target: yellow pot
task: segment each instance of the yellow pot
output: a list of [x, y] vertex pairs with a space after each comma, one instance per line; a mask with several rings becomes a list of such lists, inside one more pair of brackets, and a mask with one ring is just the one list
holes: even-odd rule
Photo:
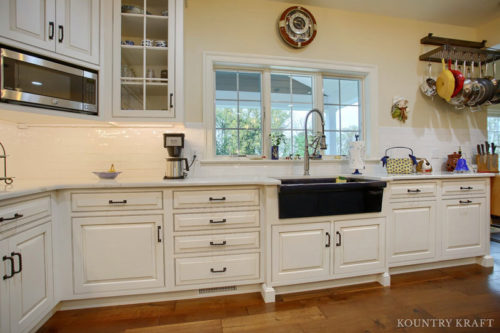
[[438, 78], [437, 79], [436, 84], [437, 94], [441, 97], [447, 101], [450, 101], [451, 97], [453, 94], [455, 86], [455, 79], [453, 73], [447, 69], [443, 58], [442, 60], [442, 65], [443, 69]]

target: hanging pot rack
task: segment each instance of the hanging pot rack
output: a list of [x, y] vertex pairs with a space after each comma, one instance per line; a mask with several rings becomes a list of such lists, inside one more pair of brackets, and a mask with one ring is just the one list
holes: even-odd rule
[[446, 38], [433, 36], [434, 34], [430, 33], [421, 39], [419, 43], [426, 45], [435, 45], [439, 47], [421, 55], [418, 60], [432, 62], [441, 62], [441, 59], [448, 59], [455, 60], [469, 64], [474, 62], [476, 66], [480, 62], [484, 64], [500, 60], [500, 51], [492, 49], [485, 48], [486, 40], [479, 42]]

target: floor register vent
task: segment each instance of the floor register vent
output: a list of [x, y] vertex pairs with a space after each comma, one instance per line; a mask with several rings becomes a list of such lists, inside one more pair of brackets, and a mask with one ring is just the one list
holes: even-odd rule
[[221, 287], [209, 288], [199, 289], [199, 294], [217, 293], [222, 292], [234, 291], [238, 289], [237, 288], [236, 286], [223, 286], [225, 287]]

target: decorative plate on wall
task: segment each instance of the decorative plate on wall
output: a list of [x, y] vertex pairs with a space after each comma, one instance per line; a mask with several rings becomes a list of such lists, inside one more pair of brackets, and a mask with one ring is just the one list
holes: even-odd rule
[[286, 9], [281, 16], [278, 25], [280, 35], [286, 43], [295, 48], [301, 48], [306, 46], [312, 42], [316, 36], [317, 30], [316, 20], [308, 10], [299, 6], [294, 6]]

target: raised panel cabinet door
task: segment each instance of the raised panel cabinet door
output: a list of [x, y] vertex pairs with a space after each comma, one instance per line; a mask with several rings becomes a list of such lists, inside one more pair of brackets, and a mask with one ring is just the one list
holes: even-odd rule
[[391, 211], [388, 217], [389, 239], [389, 262], [402, 264], [409, 263], [416, 260], [435, 258], [436, 254], [436, 201], [416, 201], [418, 202], [391, 203]]
[[16, 273], [10, 281], [10, 328], [12, 332], [23, 332], [32, 327], [46, 315], [52, 308], [54, 304], [52, 255], [51, 224], [47, 223], [9, 238], [9, 255], [13, 257]]
[[328, 278], [330, 271], [330, 256], [332, 243], [331, 234], [331, 223], [326, 222], [324, 223], [310, 223], [294, 225], [281, 225], [272, 227], [272, 277], [273, 283], [288, 282], [295, 281], [299, 282], [316, 281]]
[[10, 314], [10, 300], [9, 285], [12, 271], [10, 263], [10, 257], [11, 259], [9, 248], [8, 239], [0, 241], [0, 306], [0, 332], [10, 332], [10, 322], [9, 318]]
[[442, 247], [442, 254], [444, 258], [462, 258], [485, 254], [486, 248], [486, 236], [489, 223], [486, 210], [486, 198], [470, 198], [468, 199], [451, 199], [442, 201], [441, 212], [442, 228], [443, 232]]
[[340, 221], [334, 223], [335, 227], [334, 241], [335, 249], [335, 257], [334, 274], [361, 272], [369, 273], [384, 272], [385, 260], [385, 218], [369, 218], [363, 219]]
[[23, 43], [51, 51], [55, 51], [55, 0], [2, 0], [0, 3], [0, 36], [14, 40]]
[[71, 57], [84, 61], [99, 64], [99, 50], [100, 22], [100, 0], [56, 0], [56, 19], [57, 23], [56, 30], [56, 52]]
[[161, 215], [146, 215], [142, 216], [120, 216], [73, 218], [73, 251], [75, 290], [76, 294], [134, 290], [160, 287], [164, 286], [163, 243], [163, 220]]

